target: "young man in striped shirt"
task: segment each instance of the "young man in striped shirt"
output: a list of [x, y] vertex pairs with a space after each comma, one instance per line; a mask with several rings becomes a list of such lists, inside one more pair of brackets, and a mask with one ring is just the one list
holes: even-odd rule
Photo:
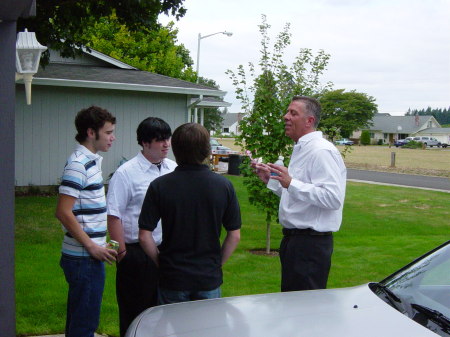
[[67, 337], [93, 337], [99, 323], [100, 309], [105, 279], [104, 261], [111, 263], [116, 260], [117, 253], [113, 250], [106, 248], [107, 217], [105, 195], [101, 167], [102, 158], [97, 152], [107, 152], [115, 139], [114, 132], [116, 119], [107, 110], [94, 106], [80, 111], [77, 115], [75, 121], [77, 132], [76, 139], [79, 144], [68, 160], [64, 169], [60, 187], [56, 215], [62, 224], [65, 233], [62, 248], [62, 255], [60, 263], [69, 286], [66, 325], [65, 332]]

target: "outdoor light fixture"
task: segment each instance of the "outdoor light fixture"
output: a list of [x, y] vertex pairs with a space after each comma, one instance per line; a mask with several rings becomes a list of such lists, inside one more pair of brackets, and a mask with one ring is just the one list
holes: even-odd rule
[[23, 79], [25, 85], [27, 105], [31, 105], [31, 84], [33, 77], [33, 75], [37, 73], [42, 52], [48, 49], [46, 47], [41, 45], [37, 40], [34, 32], [28, 32], [26, 28], [24, 32], [19, 32], [17, 36], [16, 47], [16, 81], [22, 79]]
[[197, 60], [197, 65], [196, 69], [197, 75], [197, 84], [199, 81], [199, 69], [200, 51], [200, 43], [201, 39], [203, 39], [214, 35], [221, 34], [227, 35], [229, 37], [233, 35], [233, 33], [231, 32], [224, 31], [222, 32], [218, 32], [211, 34], [203, 36], [201, 36], [200, 32], [198, 35], [198, 41]]

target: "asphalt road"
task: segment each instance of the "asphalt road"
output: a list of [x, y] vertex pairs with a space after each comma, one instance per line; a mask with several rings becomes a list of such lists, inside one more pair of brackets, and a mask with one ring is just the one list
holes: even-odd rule
[[415, 175], [391, 173], [387, 172], [370, 171], [366, 170], [347, 169], [347, 179], [357, 181], [377, 183], [410, 187], [417, 188], [422, 188], [450, 192], [450, 178], [438, 177]]

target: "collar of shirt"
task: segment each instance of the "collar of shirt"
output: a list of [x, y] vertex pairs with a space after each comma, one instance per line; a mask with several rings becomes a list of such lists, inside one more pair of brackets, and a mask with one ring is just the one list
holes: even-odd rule
[[209, 170], [209, 168], [207, 165], [201, 164], [196, 164], [198, 165], [192, 164], [182, 164], [178, 166], [177, 166], [175, 170], [183, 171], [187, 171], [191, 170], [196, 171], [205, 170]]
[[315, 131], [308, 133], [300, 138], [295, 145], [296, 146], [302, 147], [306, 145], [309, 142], [314, 139], [323, 138], [323, 135], [321, 131]]
[[88, 159], [97, 161], [97, 162], [101, 163], [103, 157], [98, 154], [96, 154], [92, 153], [89, 149], [84, 146], [85, 145], [78, 144], [76, 148], [76, 151], [78, 151], [84, 154]]
[[[153, 163], [152, 163], [143, 155], [141, 151], [138, 152], [137, 158], [142, 170], [145, 172], [149, 170], [153, 167], [157, 168], [157, 165]], [[169, 168], [166, 162], [165, 163], [165, 159], [164, 158], [161, 162], [161, 167], [163, 167], [167, 169]]]

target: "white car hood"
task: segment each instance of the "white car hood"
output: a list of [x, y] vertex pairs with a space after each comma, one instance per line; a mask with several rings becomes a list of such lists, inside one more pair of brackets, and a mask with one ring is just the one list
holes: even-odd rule
[[379, 298], [369, 288], [367, 284], [358, 287], [327, 290], [306, 291], [253, 295], [183, 303], [160, 306], [148, 309], [138, 316], [130, 327], [126, 337], [161, 337], [166, 336], [189, 337], [270, 337], [276, 336], [289, 337], [395, 337], [436, 337], [437, 335], [394, 309]]

